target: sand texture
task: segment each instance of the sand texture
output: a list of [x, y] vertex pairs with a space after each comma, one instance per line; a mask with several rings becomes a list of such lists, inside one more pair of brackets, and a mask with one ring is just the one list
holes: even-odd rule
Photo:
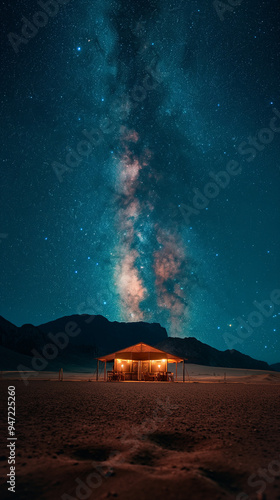
[[[187, 499], [191, 500], [232, 499], [280, 499], [280, 384], [270, 383], [264, 373], [263, 383], [248, 384], [244, 383], [128, 383], [32, 381], [27, 387], [20, 381], [13, 382], [16, 387], [16, 433], [17, 437], [16, 494], [7, 492], [6, 475], [8, 470], [6, 445], [7, 429], [7, 387], [11, 382], [0, 381], [1, 402], [5, 404], [1, 413], [1, 499], [14, 498], [25, 500], [58, 500], [119, 498], [123, 500], [154, 499]], [[263, 469], [273, 471], [261, 479], [258, 471]]]

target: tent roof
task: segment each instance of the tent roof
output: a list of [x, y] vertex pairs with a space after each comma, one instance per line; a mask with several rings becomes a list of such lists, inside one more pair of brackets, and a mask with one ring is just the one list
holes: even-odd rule
[[180, 362], [184, 361], [184, 359], [153, 347], [142, 342], [126, 348], [111, 354], [106, 355], [98, 358], [97, 359], [101, 361], [112, 361], [115, 359], [142, 360], [151, 360], [166, 359], [170, 362]]

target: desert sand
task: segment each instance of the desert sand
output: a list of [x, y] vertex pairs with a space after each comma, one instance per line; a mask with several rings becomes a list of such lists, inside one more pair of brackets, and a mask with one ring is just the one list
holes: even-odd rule
[[16, 426], [17, 444], [16, 467], [16, 495], [7, 491], [6, 476], [8, 471], [6, 445], [7, 429], [7, 412], [5, 404], [9, 382], [5, 380], [0, 381], [1, 401], [4, 405], [1, 415], [1, 499], [14, 498], [25, 500], [58, 500], [119, 498], [123, 500], [186, 499], [194, 500], [229, 499], [280, 499], [280, 434], [279, 430], [280, 398], [279, 374], [246, 374], [234, 383], [224, 383], [220, 380], [212, 383], [192, 383], [136, 382], [114, 383], [79, 381], [31, 381], [27, 387], [20, 381], [11, 382], [16, 388]]

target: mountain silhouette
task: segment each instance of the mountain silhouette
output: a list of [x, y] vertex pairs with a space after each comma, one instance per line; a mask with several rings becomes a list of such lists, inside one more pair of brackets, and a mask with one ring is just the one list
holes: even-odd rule
[[143, 342], [176, 355], [187, 359], [187, 363], [217, 367], [221, 367], [279, 371], [279, 363], [270, 366], [266, 362], [258, 360], [234, 350], [220, 351], [192, 337], [179, 338], [169, 337], [166, 330], [158, 323], [134, 322], [111, 322], [101, 315], [93, 316], [86, 314], [79, 314], [59, 318], [55, 320], [36, 326], [27, 323], [19, 328], [0, 316], [0, 346], [2, 370], [15, 370], [20, 363], [31, 368], [32, 357], [44, 357], [46, 352], [53, 352], [52, 359], [48, 358], [46, 370], [56, 370], [63, 366], [72, 370], [83, 371], [94, 369], [96, 357], [116, 351], [139, 342]]

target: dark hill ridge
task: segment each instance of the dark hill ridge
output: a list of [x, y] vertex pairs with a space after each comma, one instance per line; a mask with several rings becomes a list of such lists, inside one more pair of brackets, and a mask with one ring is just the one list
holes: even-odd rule
[[270, 366], [265, 362], [256, 360], [235, 350], [220, 351], [199, 341], [195, 337], [185, 338], [169, 338], [166, 331], [159, 323], [149, 323], [141, 322], [133, 323], [111, 322], [101, 315], [93, 316], [84, 314], [67, 316], [58, 319], [38, 326], [34, 326], [29, 324], [18, 327], [14, 325], [0, 316], [0, 346], [5, 353], [5, 362], [2, 369], [15, 369], [15, 360], [19, 358], [12, 353], [22, 354], [32, 359], [32, 350], [35, 349], [41, 354], [46, 344], [54, 343], [53, 339], [61, 332], [65, 332], [69, 329], [78, 335], [69, 336], [68, 346], [63, 349], [58, 349], [58, 355], [52, 362], [48, 363], [48, 370], [58, 366], [71, 367], [75, 366], [75, 371], [83, 370], [86, 366], [92, 369], [94, 365], [96, 356], [110, 353], [140, 342], [144, 342], [181, 357], [187, 358], [189, 363], [202, 365], [263, 370], [272, 370], [279, 371], [279, 364]]
[[30, 324], [22, 325], [20, 328], [14, 325], [1, 316], [0, 317], [0, 345], [7, 348], [11, 349], [17, 352], [25, 354], [30, 355], [31, 349], [37, 349], [43, 346], [46, 342], [45, 336], [42, 331], [36, 327]]
[[256, 360], [235, 350], [220, 351], [206, 344], [199, 341], [195, 337], [183, 338], [173, 338], [169, 337], [169, 338], [159, 343], [156, 347], [181, 357], [187, 358], [188, 363], [218, 367], [239, 368], [246, 369], [269, 370], [273, 369], [265, 362]]
[[95, 349], [97, 355], [105, 354], [119, 350], [130, 345], [142, 342], [154, 345], [169, 338], [166, 331], [159, 323], [134, 322], [129, 323], [119, 322], [111, 322], [101, 315], [93, 316], [85, 314], [77, 315], [67, 316], [45, 324], [39, 325], [38, 329], [46, 334], [50, 332], [54, 334], [65, 330], [65, 326], [70, 322], [74, 322], [81, 331], [77, 336], [71, 338], [71, 344], [77, 346], [90, 346]]
[[147, 323], [143, 322], [131, 323], [111, 322], [101, 315], [93, 316], [84, 314], [67, 316], [58, 319], [38, 326], [29, 325], [29, 324], [17, 327], [0, 316], [0, 344], [4, 347], [27, 355], [31, 355], [31, 350], [35, 349], [39, 351], [43, 349], [44, 345], [53, 342], [53, 338], [60, 332], [64, 332], [69, 328], [78, 335], [73, 336], [69, 336], [69, 343], [65, 351], [65, 355], [73, 350], [77, 353], [81, 352], [85, 353], [85, 349], [90, 348], [90, 352], [97, 356], [118, 350], [141, 341], [153, 345], [168, 338], [166, 330], [157, 323]]

